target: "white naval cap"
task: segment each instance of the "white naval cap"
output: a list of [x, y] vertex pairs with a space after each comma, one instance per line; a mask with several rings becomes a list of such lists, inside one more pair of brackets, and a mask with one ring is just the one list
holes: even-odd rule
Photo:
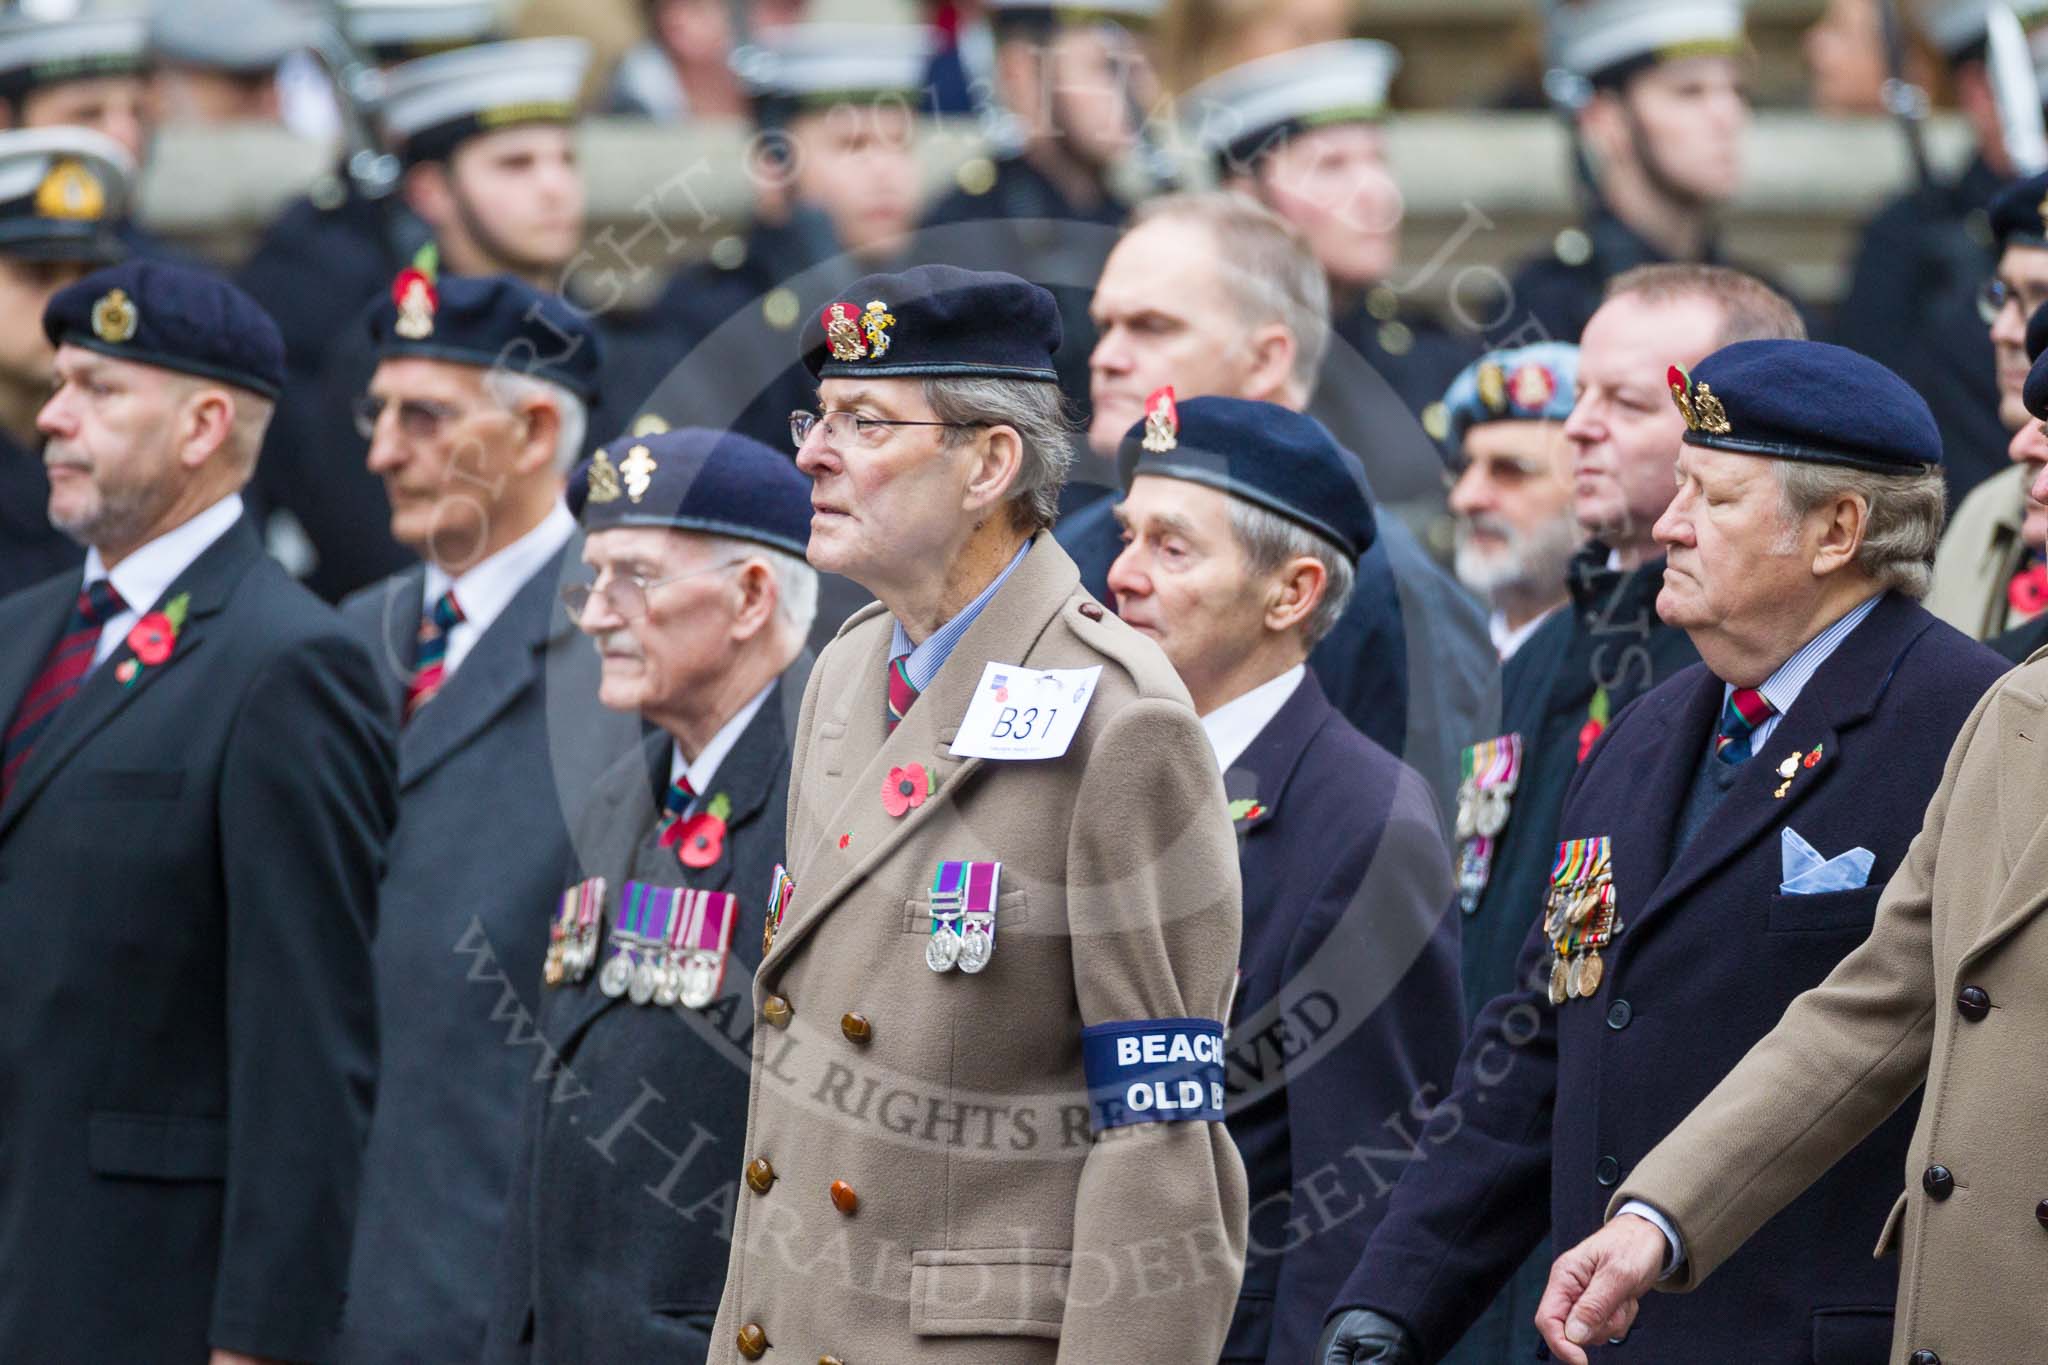
[[120, 260], [125, 250], [115, 229], [128, 212], [136, 168], [125, 147], [104, 135], [81, 127], [45, 127], [0, 132], [0, 257], [34, 260], [62, 260], [104, 264]]
[[558, 37], [501, 42], [461, 48], [403, 63], [387, 73], [381, 112], [386, 135], [410, 163], [445, 158], [461, 142], [480, 133], [526, 123], [567, 123], [577, 120], [580, 85], [593, 57], [590, 45], [582, 39]]
[[985, 0], [991, 18], [1000, 20], [1003, 16], [1038, 13], [1069, 22], [1100, 20], [1130, 23], [1145, 23], [1155, 20], [1164, 8], [1163, 0], [1090, 0], [1086, 3], [1058, 3], [1054, 0]]
[[[1922, 9], [1922, 21], [1930, 41], [1950, 60], [1955, 60], [1984, 44], [1987, 36], [1987, 16], [1992, 6], [1992, 0], [1936, 0]], [[2048, 0], [2007, 0], [2006, 6], [2028, 27], [2048, 19]]]
[[92, 77], [134, 74], [146, 68], [148, 56], [147, 21], [141, 13], [97, 12], [87, 9], [65, 18], [42, 18], [19, 14], [0, 18], [0, 96], [15, 98], [39, 87]]
[[1704, 54], [1732, 55], [1741, 51], [1744, 43], [1744, 0], [1564, 0], [1551, 10], [1550, 37], [1554, 64], [1586, 81], [1596, 81], [1634, 63]]
[[1336, 40], [1267, 56], [1229, 68], [1195, 87], [1182, 97], [1181, 116], [1203, 150], [1227, 164], [1241, 164], [1274, 140], [1275, 135], [1328, 124], [1375, 121], [1385, 116], [1391, 83], [1401, 64], [1400, 53], [1389, 44], [1374, 40]]
[[938, 45], [935, 31], [919, 25], [840, 23], [807, 23], [780, 27], [760, 35], [733, 53], [730, 65], [756, 99], [801, 105], [888, 94], [912, 94], [923, 89], [930, 60]]
[[320, 21], [302, 0], [155, 0], [148, 21], [148, 45], [156, 57], [205, 70], [255, 74], [272, 70], [290, 54], [317, 45], [321, 31]]
[[356, 47], [387, 61], [416, 57], [497, 38], [504, 30], [504, 6], [500, 0], [336, 0], [343, 32]]

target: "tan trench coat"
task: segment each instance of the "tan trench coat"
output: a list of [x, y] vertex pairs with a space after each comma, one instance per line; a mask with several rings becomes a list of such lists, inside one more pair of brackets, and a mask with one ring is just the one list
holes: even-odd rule
[[2048, 748], [2048, 652], [2043, 650], [1986, 695], [1961, 732], [1920, 834], [1884, 893], [1870, 939], [1817, 987], [1795, 1001], [1781, 1022], [1623, 1184], [1609, 1210], [1637, 1197], [1668, 1213], [1681, 1233], [1689, 1261], [1663, 1288], [1690, 1289], [1923, 1083], [1927, 1088], [1897, 1203], [1882, 1230], [1843, 1229], [1843, 1235], [1875, 1235], [1878, 1253], [1901, 1252], [1899, 1298], [1892, 1358], [1896, 1365], [2014, 1365], [2048, 1358], [2048, 986]]
[[[730, 1263], [710, 1361], [741, 1360], [740, 1335], [769, 1362], [1003, 1365], [1215, 1360], [1231, 1316], [1246, 1248], [1246, 1180], [1236, 1148], [1221, 1122], [1149, 1123], [1093, 1137], [1086, 1117], [1081, 1028], [1125, 1019], [1225, 1018], [1238, 956], [1240, 896], [1234, 840], [1212, 751], [1167, 659], [1082, 591], [1071, 559], [1042, 534], [893, 734], [884, 729], [885, 671], [893, 621], [878, 605], [857, 614], [820, 658], [805, 696], [794, 756], [787, 839], [795, 896], [758, 973], [747, 1147], [733, 1162], [765, 1162], [740, 1189]], [[953, 758], [947, 750], [989, 660], [1038, 668], [1104, 667], [1078, 735], [1063, 759], [1022, 763]], [[980, 975], [927, 967], [928, 892], [938, 863], [956, 858], [1002, 862], [995, 955]], [[886, 813], [881, 792], [891, 770], [917, 763], [929, 774], [930, 796], [899, 818]]]

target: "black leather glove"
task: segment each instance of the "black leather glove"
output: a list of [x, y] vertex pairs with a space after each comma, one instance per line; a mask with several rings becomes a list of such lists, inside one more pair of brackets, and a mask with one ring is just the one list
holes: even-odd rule
[[1319, 1343], [1313, 1365], [1421, 1365], [1421, 1352], [1404, 1326], [1382, 1315], [1365, 1309], [1350, 1309], [1342, 1312], [1329, 1323]]

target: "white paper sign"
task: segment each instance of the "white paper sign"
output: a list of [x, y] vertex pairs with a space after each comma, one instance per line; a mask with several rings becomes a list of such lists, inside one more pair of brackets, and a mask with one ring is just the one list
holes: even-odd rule
[[1101, 665], [1071, 670], [1034, 670], [990, 661], [986, 668], [950, 749], [953, 756], [1005, 760], [1057, 759], [1067, 752], [1101, 675]]

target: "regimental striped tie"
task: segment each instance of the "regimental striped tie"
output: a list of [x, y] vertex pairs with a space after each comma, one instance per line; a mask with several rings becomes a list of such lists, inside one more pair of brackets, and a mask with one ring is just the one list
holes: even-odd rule
[[906, 672], [908, 653], [894, 658], [890, 661], [887, 676], [887, 728], [891, 733], [896, 728], [919, 695], [919, 690], [909, 680]]
[[418, 709], [433, 698], [442, 686], [446, 672], [445, 662], [449, 631], [465, 617], [451, 590], [441, 595], [422, 619], [418, 634], [415, 673], [408, 688], [404, 711], [405, 720], [410, 721]]
[[90, 672], [103, 625], [127, 607], [109, 580], [102, 578], [88, 585], [79, 595], [67, 625], [22, 699], [0, 745], [0, 801], [4, 801], [38, 741], [63, 705], [75, 695]]
[[1739, 687], [1732, 692], [1725, 707], [1716, 741], [1716, 753], [1722, 762], [1735, 766], [1749, 759], [1752, 753], [1751, 738], [1755, 730], [1775, 713], [1775, 708], [1757, 689]]
[[683, 818], [696, 794], [686, 775], [675, 778], [665, 794], [661, 816], [657, 828], [659, 845], [665, 847], [680, 841]]

